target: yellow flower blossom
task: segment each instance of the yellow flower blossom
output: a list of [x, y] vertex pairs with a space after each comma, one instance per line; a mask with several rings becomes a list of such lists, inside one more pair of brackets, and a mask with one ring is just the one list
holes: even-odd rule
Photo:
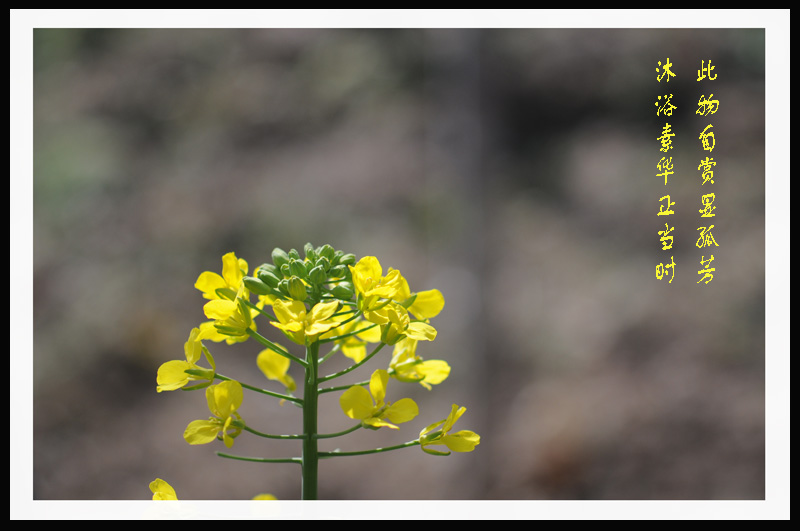
[[400, 381], [407, 382], [418, 382], [427, 389], [431, 391], [431, 385], [441, 384], [449, 375], [451, 366], [442, 360], [424, 360], [416, 354], [416, 348], [418, 341], [407, 337], [396, 344], [390, 364], [391, 375]]
[[379, 428], [384, 426], [394, 429], [399, 429], [394, 423], [403, 423], [411, 420], [417, 416], [419, 411], [416, 403], [411, 398], [404, 398], [393, 403], [384, 402], [389, 377], [387, 371], [379, 369], [372, 374], [369, 385], [369, 391], [359, 385], [352, 386], [341, 395], [340, 404], [345, 414], [350, 418], [361, 421], [364, 427]]
[[235, 411], [241, 406], [243, 399], [243, 391], [240, 382], [228, 380], [206, 389], [206, 397], [209, 409], [214, 416], [206, 420], [195, 420], [188, 425], [184, 433], [184, 438], [189, 444], [196, 445], [209, 443], [221, 436], [226, 447], [231, 448], [233, 444], [233, 439], [241, 433], [242, 428], [234, 426], [233, 421], [242, 421], [241, 416]]
[[423, 450], [427, 453], [434, 455], [449, 455], [451, 452], [444, 452], [428, 448], [429, 446], [438, 445], [444, 445], [449, 449], [456, 452], [471, 452], [480, 442], [480, 436], [474, 432], [466, 430], [462, 430], [455, 433], [450, 433], [455, 422], [462, 416], [466, 409], [453, 404], [451, 412], [447, 418], [443, 420], [432, 424], [423, 429], [420, 433], [420, 443]]
[[399, 271], [390, 268], [386, 276], [383, 276], [383, 270], [377, 258], [373, 256], [365, 256], [354, 266], [348, 266], [352, 274], [353, 285], [357, 294], [357, 305], [368, 320], [372, 321], [371, 312], [383, 306], [386, 300], [390, 300], [394, 298], [402, 286], [402, 277]]
[[223, 266], [222, 271], [222, 275], [208, 271], [201, 273], [196, 282], [195, 287], [202, 292], [204, 297], [211, 300], [218, 299], [224, 299], [233, 300], [239, 289], [242, 284], [243, 277], [247, 275], [248, 267], [247, 262], [243, 259], [236, 257], [235, 253], [231, 252], [226, 254], [222, 257]]
[[[199, 328], [193, 328], [187, 341], [184, 346], [186, 361], [180, 360], [168, 361], [159, 367], [157, 375], [157, 392], [176, 390], [183, 387], [193, 380], [205, 379], [212, 383], [215, 373], [215, 366], [214, 359], [201, 343], [201, 332]], [[197, 365], [202, 352], [204, 353], [212, 368], [208, 370]], [[191, 375], [185, 372], [187, 370], [197, 370], [204, 371], [204, 376]]]
[[394, 300], [408, 309], [408, 311], [418, 319], [423, 320], [431, 319], [440, 313], [444, 307], [445, 303], [444, 297], [440, 291], [436, 289], [412, 293], [405, 278], [402, 277], [401, 286], [396, 295]]
[[268, 500], [273, 501], [278, 499], [273, 495], [265, 493], [262, 493], [252, 498], [252, 500]]
[[[214, 320], [214, 327], [217, 333], [208, 335], [212, 340], [219, 335], [229, 336], [228, 342], [244, 341], [248, 338], [247, 329], [257, 330], [253, 315], [258, 312], [249, 307], [246, 303], [248, 295], [242, 282], [234, 300], [218, 299], [211, 300], [204, 305], [203, 309], [206, 316]], [[205, 333], [201, 325], [201, 334]]]
[[153, 495], [152, 500], [178, 500], [174, 488], [165, 481], [159, 478], [157, 478], [148, 485]]
[[262, 372], [268, 379], [278, 381], [284, 385], [288, 391], [294, 391], [296, 388], [296, 384], [293, 378], [287, 374], [291, 361], [287, 358], [277, 353], [270, 349], [264, 349], [258, 355], [256, 361], [257, 365]]
[[431, 325], [421, 322], [411, 322], [406, 309], [397, 303], [391, 302], [381, 309], [373, 312], [374, 315], [380, 317], [372, 322], [380, 322], [381, 326], [381, 335], [382, 341], [388, 345], [393, 345], [407, 337], [413, 339], [418, 340], [433, 341], [437, 335], [437, 331]]
[[317, 303], [308, 313], [304, 303], [299, 301], [287, 301], [278, 299], [273, 302], [273, 310], [279, 322], [269, 321], [274, 326], [282, 330], [286, 336], [296, 343], [305, 344], [307, 340], [313, 342], [322, 334], [338, 326], [339, 322], [330, 319], [339, 307], [339, 300], [323, 303]]

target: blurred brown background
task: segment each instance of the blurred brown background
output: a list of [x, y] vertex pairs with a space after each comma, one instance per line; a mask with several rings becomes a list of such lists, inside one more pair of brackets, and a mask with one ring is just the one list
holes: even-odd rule
[[[410, 396], [420, 404], [421, 416], [398, 431], [359, 432], [321, 444], [321, 449], [354, 450], [405, 442], [458, 403], [469, 409], [456, 428], [477, 430], [483, 438], [475, 452], [436, 459], [414, 448], [384, 455], [334, 459], [320, 463], [321, 499], [763, 499], [765, 495], [764, 335], [764, 51], [764, 30], [126, 30], [36, 29], [34, 38], [34, 499], [99, 500], [150, 499], [149, 481], [164, 477], [184, 499], [247, 499], [262, 491], [290, 500], [300, 497], [299, 466], [245, 464], [215, 457], [224, 445], [188, 446], [181, 436], [188, 421], [208, 416], [202, 393], [156, 393], [155, 372], [164, 361], [181, 358], [189, 330], [205, 319], [195, 280], [203, 270], [220, 271], [222, 254], [233, 250], [253, 267], [269, 259], [271, 248], [329, 244], [402, 270], [414, 290], [439, 288], [448, 304], [434, 322], [440, 337], [418, 350], [423, 357], [445, 359], [454, 367], [450, 379], [430, 392], [411, 384], [390, 384], [390, 397]], [[658, 242], [658, 199], [665, 190], [654, 169], [661, 156], [657, 139], [665, 120], [653, 112], [657, 95], [674, 94], [675, 168], [667, 188], [676, 202], [675, 282], [656, 280], [655, 265], [669, 258]], [[700, 250], [695, 247], [700, 193], [697, 134], [710, 121], [716, 133], [714, 281], [697, 285]], [[274, 433], [300, 431], [299, 411], [247, 393], [240, 413], [257, 429]], [[211, 344], [220, 372], [276, 390], [254, 367], [257, 343]], [[299, 456], [299, 445], [242, 435], [231, 453], [269, 457]], [[350, 425], [332, 394], [321, 403], [321, 431], [337, 431]], [[699, 95], [713, 93], [721, 108], [709, 119], [694, 115]], [[668, 56], [678, 77], [667, 85], [656, 82], [655, 67]], [[718, 79], [707, 85], [695, 81], [702, 60], [713, 62]], [[388, 354], [361, 374], [388, 363]]]

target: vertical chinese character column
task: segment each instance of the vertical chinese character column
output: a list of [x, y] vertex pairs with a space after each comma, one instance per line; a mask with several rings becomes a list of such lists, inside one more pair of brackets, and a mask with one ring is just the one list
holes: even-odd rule
[[[715, 148], [715, 138], [712, 123], [707, 123], [698, 138], [701, 142], [703, 153], [697, 168], [701, 173], [701, 181], [702, 193], [700, 199], [701, 207], [699, 211], [702, 225], [698, 227], [699, 236], [695, 246], [701, 249], [718, 246], [713, 235], [714, 224], [710, 220], [715, 217], [714, 210], [715, 195], [713, 191], [714, 177], [714, 168], [717, 163], [714, 158], [709, 156]], [[707, 98], [704, 93], [699, 98], [696, 114], [706, 117], [715, 114], [719, 107], [719, 101], [711, 98], [715, 95], [711, 93]], [[701, 268], [697, 274], [702, 276], [696, 283], [704, 282], [708, 284], [713, 278], [715, 267], [711, 267], [714, 257], [709, 251], [708, 256], [702, 254], [700, 260]], [[712, 73], [715, 68], [709, 59], [707, 67], [703, 59], [696, 81], [700, 82], [705, 80], [712, 81], [716, 79], [717, 75]]]
[[[673, 94], [658, 95], [655, 105], [657, 109], [657, 116], [664, 116], [671, 117], [673, 112], [677, 107], [672, 104]], [[663, 155], [657, 164], [657, 177], [663, 177], [665, 188], [668, 184], [668, 177], [674, 173], [672, 156]], [[672, 132], [670, 123], [666, 122], [658, 139], [661, 145], [660, 151], [667, 155], [672, 149], [672, 139], [676, 134]], [[659, 263], [656, 268], [656, 275], [659, 280], [669, 278], [668, 283], [672, 283], [674, 277], [676, 264], [671, 254], [670, 263]], [[675, 228], [666, 221], [663, 230], [658, 231], [663, 251], [672, 251], [674, 240], [673, 232]], [[676, 77], [671, 70], [672, 65], [668, 57], [664, 65], [659, 61], [656, 69], [658, 82], [669, 83], [670, 79]], [[670, 216], [676, 214], [672, 208], [675, 204], [671, 199], [669, 194], [664, 194], [659, 200], [659, 211], [656, 216]]]

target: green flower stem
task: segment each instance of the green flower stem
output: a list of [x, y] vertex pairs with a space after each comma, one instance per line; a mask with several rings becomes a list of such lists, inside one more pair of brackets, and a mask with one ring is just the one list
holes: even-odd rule
[[302, 485], [301, 500], [316, 500], [318, 488], [318, 456], [317, 433], [318, 397], [318, 378], [317, 371], [318, 367], [319, 341], [315, 341], [306, 346], [306, 352], [303, 417], [303, 432], [306, 436], [303, 440], [302, 469]]
[[263, 315], [265, 316], [272, 321], [278, 321], [276, 317], [275, 317], [256, 305], [249, 301], [244, 299], [242, 299], [245, 304], [249, 307], [253, 309], [255, 309]]
[[[246, 425], [242, 427], [242, 429], [251, 433], [258, 436], [266, 438], [275, 439], [294, 440], [301, 439], [305, 439], [305, 435], [301, 434], [293, 435], [276, 435], [263, 433], [253, 429]], [[236, 424], [234, 421], [234, 425]]]
[[[239, 382], [242, 387], [252, 391], [264, 394], [284, 400], [292, 402], [298, 405], [302, 406], [303, 400], [299, 398], [270, 391], [252, 386]], [[230, 378], [220, 374], [216, 374], [214, 378], [224, 381], [233, 380]]]
[[317, 434], [316, 437], [317, 439], [332, 438], [342, 436], [357, 430], [363, 426], [360, 422], [352, 427], [346, 430], [340, 432], [329, 434]]
[[[379, 324], [373, 324], [373, 325], [344, 334], [337, 336], [320, 340], [321, 343], [336, 341], [350, 337], [371, 329]], [[354, 317], [343, 322], [339, 326], [351, 321]], [[359, 315], [358, 313], [356, 317]]]
[[346, 390], [355, 385], [359, 385], [363, 386], [369, 384], [369, 380], [365, 380], [365, 381], [353, 383], [353, 384], [339, 386], [319, 389], [319, 394]]
[[328, 359], [335, 353], [340, 350], [341, 346], [341, 343], [338, 343], [324, 356], [319, 360], [319, 364], [320, 364], [324, 363]]
[[377, 347], [360, 362], [353, 365], [341, 371], [318, 379], [318, 382], [322, 382], [334, 379], [350, 372], [354, 370], [362, 365], [368, 361], [379, 351], [387, 344], [381, 342]]
[[260, 458], [237, 456], [220, 452], [216, 452], [216, 455], [220, 457], [237, 460], [253, 462], [270, 463], [293, 463], [302, 464], [302, 460], [299, 458], [272, 458], [274, 459], [266, 458]]
[[305, 368], [307, 368], [307, 362], [293, 355], [284, 349], [273, 343], [252, 329], [248, 327], [246, 330], [247, 334], [255, 339], [271, 350], [299, 364]]
[[387, 447], [361, 451], [349, 452], [341, 452], [337, 451], [331, 452], [319, 452], [319, 458], [327, 458], [343, 456], [350, 456], [365, 455], [385, 452], [415, 446], [420, 444], [420, 440], [414, 440], [403, 444]]

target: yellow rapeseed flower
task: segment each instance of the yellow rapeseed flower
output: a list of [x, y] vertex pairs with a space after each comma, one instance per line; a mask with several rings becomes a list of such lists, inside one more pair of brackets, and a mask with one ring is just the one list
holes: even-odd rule
[[387, 371], [379, 369], [372, 374], [369, 385], [369, 391], [359, 385], [352, 386], [340, 396], [340, 404], [345, 414], [352, 419], [360, 420], [365, 427], [379, 428], [384, 426], [394, 429], [399, 429], [394, 423], [403, 423], [411, 420], [417, 416], [419, 412], [417, 404], [411, 398], [404, 398], [390, 404], [384, 401], [389, 377]]
[[462, 416], [466, 409], [453, 404], [451, 412], [446, 419], [435, 423], [428, 426], [421, 431], [419, 440], [423, 451], [435, 455], [449, 455], [451, 452], [444, 452], [428, 448], [429, 446], [442, 445], [455, 452], [471, 452], [480, 442], [480, 436], [474, 432], [466, 430], [462, 430], [455, 433], [450, 433], [455, 422]]
[[235, 381], [227, 380], [206, 389], [206, 397], [209, 409], [214, 416], [206, 420], [195, 420], [188, 425], [184, 433], [185, 440], [191, 445], [205, 444], [209, 443], [221, 436], [225, 445], [229, 448], [233, 446], [233, 439], [241, 433], [242, 428], [231, 425], [236, 420], [241, 422], [241, 416], [235, 411], [241, 406], [243, 399], [242, 385]]
[[178, 500], [174, 488], [165, 481], [159, 478], [157, 478], [148, 485], [153, 495], [152, 500]]
[[315, 341], [320, 335], [338, 326], [339, 322], [330, 319], [339, 307], [339, 300], [323, 303], [317, 303], [308, 313], [304, 303], [299, 301], [287, 301], [277, 298], [272, 304], [275, 315], [279, 322], [269, 321], [274, 326], [282, 330], [287, 337], [299, 344], [305, 344], [307, 339], [311, 342]]

